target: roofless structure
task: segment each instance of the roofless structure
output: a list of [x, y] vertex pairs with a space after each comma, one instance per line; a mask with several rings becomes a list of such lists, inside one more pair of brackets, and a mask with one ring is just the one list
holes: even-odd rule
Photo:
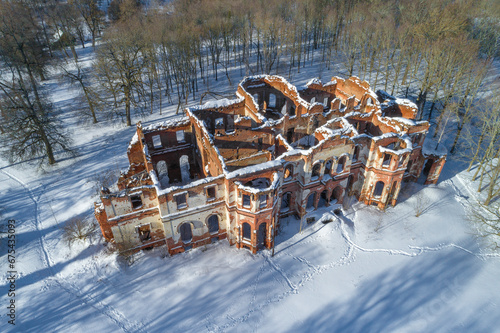
[[236, 99], [211, 102], [185, 110], [185, 117], [145, 126], [139, 123], [127, 151], [130, 165], [118, 180], [118, 191], [113, 193], [104, 187], [101, 192], [101, 202], [95, 204], [95, 214], [105, 239], [136, 249], [165, 245], [171, 255], [225, 238], [233, 245], [256, 252], [261, 248], [273, 248], [275, 234], [281, 218], [294, 214], [301, 217], [321, 206], [340, 204], [350, 197], [382, 209], [396, 204], [402, 182], [424, 177], [426, 185], [436, 183], [447, 156], [423, 149], [424, 140], [429, 128], [429, 122], [415, 120], [417, 109], [411, 101], [395, 98], [382, 92], [374, 93], [367, 82], [354, 77], [347, 79], [336, 77], [324, 84], [314, 78], [300, 91], [280, 76], [265, 76], [246, 77], [238, 86]]

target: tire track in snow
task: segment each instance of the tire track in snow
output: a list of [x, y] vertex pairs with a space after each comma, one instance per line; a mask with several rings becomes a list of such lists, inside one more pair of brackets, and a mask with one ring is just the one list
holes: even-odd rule
[[54, 273], [52, 261], [46, 248], [40, 226], [38, 201], [41, 195], [36, 199], [34, 194], [30, 188], [20, 179], [6, 171], [0, 170], [4, 174], [16, 182], [20, 184], [27, 193], [34, 206], [34, 225], [39, 235], [38, 239], [39, 247], [43, 253], [42, 260], [43, 264], [47, 267], [50, 273], [49, 279], [53, 281], [61, 288], [75, 298], [81, 300], [86, 305], [90, 306], [99, 313], [103, 314], [116, 324], [123, 332], [146, 332], [143, 327], [135, 323], [129, 322], [123, 314], [111, 306], [112, 305], [105, 304], [89, 294], [82, 293], [80, 289], [68, 282], [66, 282], [69, 286], [67, 286], [57, 278], [57, 274]]

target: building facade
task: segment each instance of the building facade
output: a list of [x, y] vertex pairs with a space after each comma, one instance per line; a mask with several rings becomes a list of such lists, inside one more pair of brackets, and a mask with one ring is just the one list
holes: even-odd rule
[[129, 249], [137, 249], [166, 245], [171, 255], [225, 238], [233, 245], [255, 252], [262, 248], [272, 248], [280, 219], [290, 215], [302, 217], [318, 207], [343, 203], [348, 197], [382, 209], [396, 204], [402, 181], [416, 181], [420, 176], [426, 184], [436, 184], [446, 157], [423, 147], [430, 123], [415, 120], [418, 108], [408, 100], [397, 99], [383, 92], [373, 92], [367, 82], [354, 77], [347, 79], [336, 77], [324, 84], [315, 78], [299, 90], [281, 77], [264, 75], [245, 78], [238, 86], [235, 100], [225, 99], [186, 109], [184, 117], [147, 126], [138, 125], [127, 151], [130, 166], [119, 178], [116, 192], [103, 187], [100, 202], [95, 204], [95, 214], [105, 238]]

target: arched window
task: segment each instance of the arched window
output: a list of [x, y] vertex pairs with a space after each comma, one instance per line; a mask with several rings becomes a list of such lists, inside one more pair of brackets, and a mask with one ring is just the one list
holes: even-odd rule
[[268, 106], [272, 108], [275, 108], [276, 106], [276, 95], [272, 93], [270, 93], [269, 98], [269, 104]]
[[188, 243], [192, 241], [192, 231], [191, 224], [189, 223], [184, 223], [180, 225], [180, 229], [181, 239], [184, 243]]
[[372, 98], [368, 98], [366, 104], [367, 105], [373, 105], [374, 104]]
[[334, 204], [340, 201], [342, 196], [343, 190], [341, 186], [337, 186], [332, 192], [330, 199], [330, 203]]
[[337, 173], [341, 173], [343, 172], [345, 168], [346, 158], [347, 157], [343, 156], [339, 159], [337, 166]]
[[329, 175], [331, 173], [332, 165], [333, 163], [331, 159], [327, 161], [326, 162], [325, 164], [324, 175]]
[[384, 182], [380, 181], [379, 180], [376, 184], [373, 194], [376, 197], [380, 197], [382, 195], [384, 188], [385, 185]]
[[245, 239], [250, 240], [251, 238], [251, 227], [248, 223], [244, 222], [242, 226], [242, 237]]
[[180, 159], [180, 166], [182, 181], [184, 183], [188, 183], [190, 180], [190, 170], [189, 159], [187, 155], [183, 155]]
[[316, 192], [312, 193], [308, 196], [307, 201], [306, 209], [309, 210], [314, 208], [314, 204], [316, 197]]
[[317, 179], [319, 177], [320, 173], [321, 165], [320, 163], [317, 163], [313, 165], [312, 173], [311, 175], [311, 179]]
[[291, 192], [287, 192], [282, 196], [281, 209], [282, 211], [286, 211], [289, 210], [290, 206], [291, 198]]
[[218, 215], [214, 214], [209, 217], [207, 221], [209, 232], [212, 234], [219, 232], [219, 220]]
[[168, 170], [167, 165], [165, 161], [161, 160], [156, 164], [156, 168], [158, 175], [158, 179], [162, 188], [164, 188], [168, 187], [169, 183]]
[[293, 166], [292, 164], [288, 164], [285, 168], [284, 175], [284, 179], [287, 180], [291, 179], [293, 175]]
[[312, 104], [316, 102], [316, 97], [312, 97], [310, 101], [311, 105]]
[[355, 146], [353, 154], [353, 162], [354, 162], [358, 161], [360, 152], [360, 146]]
[[288, 109], [288, 114], [291, 118], [292, 117], [296, 115], [295, 110], [295, 105], [293, 104], [291, 104]]

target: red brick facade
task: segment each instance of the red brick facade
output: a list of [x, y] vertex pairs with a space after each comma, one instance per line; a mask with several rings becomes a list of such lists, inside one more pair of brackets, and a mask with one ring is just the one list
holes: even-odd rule
[[325, 84], [313, 79], [300, 91], [280, 76], [257, 76], [244, 79], [238, 86], [236, 99], [211, 102], [199, 107], [185, 109], [186, 117], [144, 127], [140, 123], [128, 149], [130, 167], [119, 179], [116, 193], [103, 188], [100, 203], [95, 205], [95, 214], [105, 238], [133, 249], [166, 245], [171, 255], [227, 237], [230, 244], [256, 252], [259, 248], [272, 248], [280, 218], [290, 215], [303, 216], [320, 206], [336, 203], [342, 204], [347, 196], [382, 209], [396, 204], [402, 181], [419, 179], [423, 169], [426, 184], [436, 184], [446, 156], [422, 150], [422, 146], [429, 127], [428, 122], [415, 120], [416, 108], [413, 103], [370, 90], [369, 84], [354, 77], [345, 80], [337, 77]]

